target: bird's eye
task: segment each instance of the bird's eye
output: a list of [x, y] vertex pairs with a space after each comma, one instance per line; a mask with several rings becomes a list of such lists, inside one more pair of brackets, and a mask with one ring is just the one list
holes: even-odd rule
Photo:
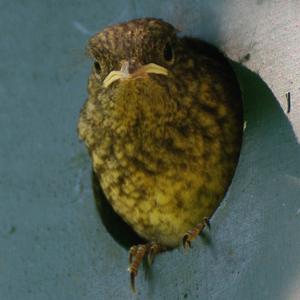
[[94, 65], [95, 71], [99, 74], [101, 70], [100, 64], [96, 61], [95, 60]]
[[167, 42], [164, 48], [163, 55], [165, 60], [170, 63], [171, 62], [173, 61], [174, 57], [174, 55], [172, 47], [170, 43], [168, 42]]

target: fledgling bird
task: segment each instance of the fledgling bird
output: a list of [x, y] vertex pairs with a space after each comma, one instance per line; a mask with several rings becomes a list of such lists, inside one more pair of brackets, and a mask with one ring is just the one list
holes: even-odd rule
[[148, 244], [131, 246], [129, 270], [133, 289], [138, 267], [143, 257], [147, 255], [150, 261], [155, 254], [166, 249], [177, 247], [182, 241], [185, 247], [201, 232], [222, 199], [232, 179], [240, 151], [242, 135], [242, 104], [240, 91], [234, 74], [224, 56], [215, 49], [196, 39], [177, 36], [177, 30], [170, 24], [158, 19], [143, 18], [111, 26], [91, 37], [87, 49], [94, 62], [88, 84], [88, 98], [81, 111], [78, 126], [79, 136], [85, 142], [91, 156], [93, 169], [106, 196], [113, 208]]

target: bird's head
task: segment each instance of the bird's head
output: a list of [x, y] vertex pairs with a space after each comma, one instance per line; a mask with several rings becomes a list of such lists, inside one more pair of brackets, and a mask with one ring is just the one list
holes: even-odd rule
[[138, 131], [153, 136], [153, 132], [162, 131], [165, 125], [176, 118], [183, 117], [178, 113], [178, 101], [184, 93], [184, 86], [181, 82], [186, 76], [184, 71], [187, 65], [187, 55], [181, 39], [176, 35], [177, 31], [173, 26], [161, 20], [150, 18], [133, 20], [106, 28], [91, 38], [88, 45], [88, 52], [94, 61], [88, 86], [89, 94], [89, 100], [86, 106], [86, 113], [90, 122], [104, 131], [112, 131], [116, 133], [125, 135], [129, 132]]
[[91, 38], [88, 45], [88, 51], [94, 60], [94, 73], [96, 78], [101, 82], [104, 89], [109, 89], [113, 84], [117, 84], [123, 81], [132, 80], [149, 76], [151, 74], [156, 74], [162, 76], [169, 76], [171, 70], [176, 60], [176, 48], [178, 41], [176, 34], [176, 30], [172, 25], [157, 19], [138, 19], [108, 27]]

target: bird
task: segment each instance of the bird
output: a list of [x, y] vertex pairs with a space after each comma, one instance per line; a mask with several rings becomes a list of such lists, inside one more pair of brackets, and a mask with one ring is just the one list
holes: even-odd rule
[[111, 207], [146, 243], [132, 246], [129, 251], [129, 268], [131, 287], [135, 292], [135, 281], [141, 261], [147, 258], [150, 264], [157, 253], [178, 247], [182, 244], [186, 248], [191, 247], [191, 242], [210, 224], [209, 220], [221, 202], [232, 180], [237, 165], [242, 142], [243, 121], [242, 97], [237, 79], [225, 55], [216, 48], [197, 38], [182, 36], [174, 26], [164, 20], [153, 18], [140, 18], [109, 26], [91, 37], [87, 46], [87, 53], [94, 60], [88, 80], [88, 97], [81, 110], [77, 128], [80, 139], [84, 141], [91, 158], [93, 171]]

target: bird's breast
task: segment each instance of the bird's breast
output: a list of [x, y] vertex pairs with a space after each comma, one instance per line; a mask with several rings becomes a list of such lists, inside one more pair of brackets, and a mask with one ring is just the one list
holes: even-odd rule
[[182, 95], [171, 81], [157, 81], [150, 77], [113, 83], [110, 95], [99, 94], [97, 114], [93, 113], [92, 101], [88, 102], [85, 110], [87, 119], [97, 116], [97, 120], [88, 122], [86, 127], [90, 129], [91, 143], [86, 139], [91, 151], [93, 166], [104, 192], [115, 211], [143, 237], [149, 240], [161, 241], [164, 245], [175, 246], [185, 232], [203, 218], [209, 216], [217, 206], [228, 186], [236, 161], [238, 149], [231, 150], [230, 145], [235, 138], [234, 132], [236, 123], [229, 118], [220, 122], [221, 115], [203, 105], [205, 93], [192, 92]]

